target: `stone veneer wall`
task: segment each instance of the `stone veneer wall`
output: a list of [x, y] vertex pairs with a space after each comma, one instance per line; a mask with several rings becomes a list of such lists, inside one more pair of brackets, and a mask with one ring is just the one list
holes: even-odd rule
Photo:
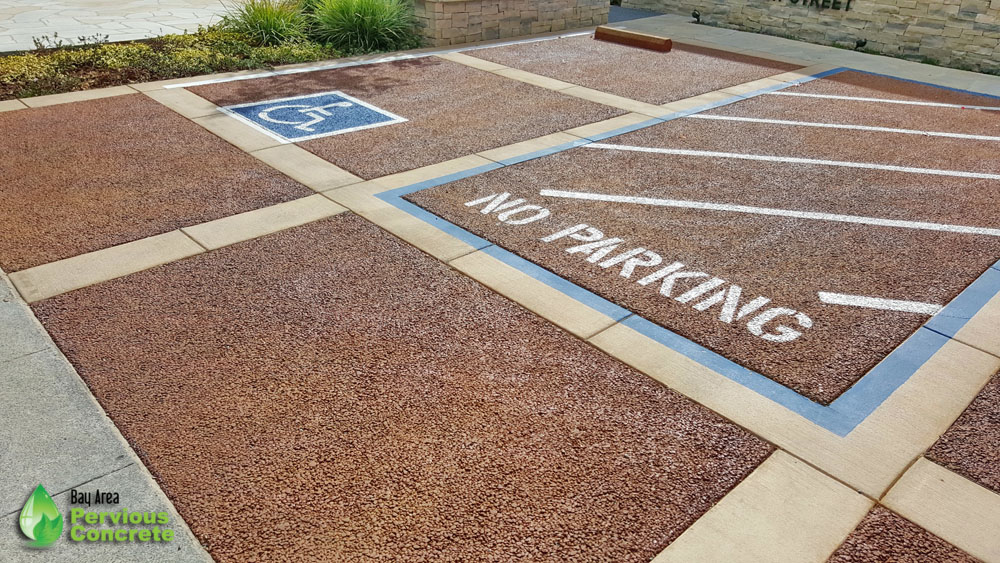
[[703, 0], [623, 0], [623, 6], [689, 16], [694, 9], [700, 11], [702, 23], [762, 33], [823, 44], [855, 48], [855, 40], [867, 40], [866, 50], [918, 60], [930, 60], [946, 66], [1000, 74], [1000, 0], [851, 0]]
[[414, 0], [415, 15], [424, 36], [430, 45], [440, 46], [511, 37], [599, 25], [607, 23], [609, 4], [608, 0]]

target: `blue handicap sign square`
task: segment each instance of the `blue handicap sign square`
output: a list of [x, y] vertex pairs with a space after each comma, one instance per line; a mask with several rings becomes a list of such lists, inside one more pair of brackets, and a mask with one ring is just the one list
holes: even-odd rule
[[339, 91], [233, 105], [222, 108], [223, 112], [242, 120], [273, 137], [284, 142], [296, 142], [404, 122], [406, 119], [371, 105]]

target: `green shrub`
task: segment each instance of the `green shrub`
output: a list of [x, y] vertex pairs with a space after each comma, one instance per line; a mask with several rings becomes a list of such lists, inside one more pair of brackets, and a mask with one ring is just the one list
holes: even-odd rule
[[332, 58], [340, 55], [335, 50], [317, 43], [305, 41], [295, 41], [273, 46], [255, 46], [240, 34], [214, 27], [200, 28], [195, 34], [171, 35], [138, 42], [102, 44], [94, 46], [62, 48], [50, 51], [0, 57], [0, 100], [16, 97], [25, 97], [144, 81], [173, 78], [208, 73], [262, 68], [275, 65], [308, 62]]
[[420, 39], [416, 32], [411, 7], [402, 0], [316, 0], [312, 15], [312, 37], [337, 49], [350, 53], [397, 50], [417, 47], [420, 43]]
[[222, 26], [229, 31], [242, 35], [255, 45], [262, 46], [271, 46], [304, 38], [307, 21], [302, 11], [302, 6], [300, 0], [247, 0], [229, 7], [229, 11], [222, 19]]

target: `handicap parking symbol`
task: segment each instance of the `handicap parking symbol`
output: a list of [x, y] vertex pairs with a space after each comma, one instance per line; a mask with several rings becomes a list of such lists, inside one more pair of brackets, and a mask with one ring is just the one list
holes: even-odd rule
[[296, 142], [404, 122], [406, 119], [338, 91], [226, 106], [222, 111], [248, 124], [283, 142]]

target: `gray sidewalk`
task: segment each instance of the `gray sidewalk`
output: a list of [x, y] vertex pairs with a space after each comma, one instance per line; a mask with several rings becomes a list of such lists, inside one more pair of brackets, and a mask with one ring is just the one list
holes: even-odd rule
[[[85, 561], [211, 561], [146, 469], [93, 397], [87, 387], [0, 271], [0, 476], [0, 551], [6, 560]], [[125, 508], [131, 511], [169, 512], [169, 523], [165, 527], [175, 530], [175, 539], [170, 543], [146, 544], [139, 542], [109, 543], [72, 542], [66, 540], [71, 528], [69, 491], [75, 488], [83, 492], [103, 491], [119, 493], [120, 504], [80, 506], [90, 511], [114, 512]], [[30, 548], [19, 530], [18, 519], [23, 504], [38, 484], [43, 485], [55, 501], [63, 517], [63, 540], [43, 550]]]
[[611, 25], [616, 28], [629, 29], [671, 38], [684, 43], [701, 42], [707, 47], [722, 46], [729, 50], [778, 58], [786, 58], [794, 62], [807, 64], [826, 63], [918, 81], [925, 81], [953, 88], [1000, 96], [1000, 76], [970, 72], [914, 62], [885, 56], [875, 55], [759, 34], [692, 23], [692, 18], [674, 15], [661, 15], [654, 17], [632, 20]]
[[105, 0], [0, 0], [0, 52], [33, 49], [33, 38], [58, 34], [59, 38], [76, 43], [79, 36], [108, 35], [109, 41], [125, 41], [195, 30], [198, 26], [217, 22], [226, 8], [220, 0], [127, 0], [120, 2]]

